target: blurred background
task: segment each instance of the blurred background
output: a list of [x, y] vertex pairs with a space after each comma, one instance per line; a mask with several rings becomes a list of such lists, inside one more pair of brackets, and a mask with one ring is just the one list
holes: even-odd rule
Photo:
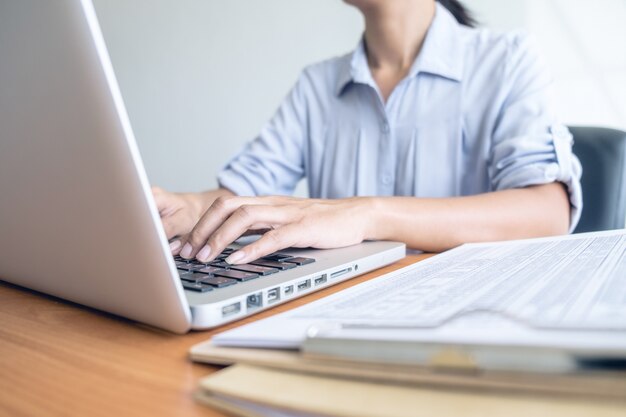
[[[350, 51], [357, 44], [364, 24], [356, 10], [337, 0], [94, 0], [102, 28], [151, 183], [175, 191], [196, 191], [216, 187], [216, 172], [249, 140], [253, 139], [263, 124], [273, 113], [305, 65]], [[562, 118], [568, 124], [626, 128], [626, 0], [465, 0], [465, 4], [473, 10], [481, 25], [498, 30], [524, 29], [534, 35], [554, 75]], [[306, 191], [302, 182], [296, 194], [305, 195]]]

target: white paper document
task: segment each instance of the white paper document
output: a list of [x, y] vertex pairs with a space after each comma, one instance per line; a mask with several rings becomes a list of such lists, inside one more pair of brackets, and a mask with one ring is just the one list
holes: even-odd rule
[[288, 312], [219, 334], [212, 340], [219, 345], [259, 347], [298, 348], [311, 328], [339, 325], [355, 333], [369, 332], [368, 338], [385, 337], [441, 342], [533, 345], [626, 351], [626, 230], [495, 243], [468, 244]]

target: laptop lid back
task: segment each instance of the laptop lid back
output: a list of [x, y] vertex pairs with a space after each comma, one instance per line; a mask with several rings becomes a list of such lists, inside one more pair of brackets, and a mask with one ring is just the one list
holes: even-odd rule
[[0, 279], [176, 332], [186, 332], [190, 325], [190, 312], [175, 270], [121, 96], [98, 24], [91, 0], [67, 0], [49, 1], [29, 0], [9, 1], [1, 0], [0, 9]]

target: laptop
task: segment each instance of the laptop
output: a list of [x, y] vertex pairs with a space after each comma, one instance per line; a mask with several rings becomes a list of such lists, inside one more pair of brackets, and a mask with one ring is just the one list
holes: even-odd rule
[[405, 256], [405, 244], [393, 242], [369, 242], [333, 250], [286, 250], [239, 269], [225, 265], [206, 265], [173, 258], [158, 214], [91, 0], [62, 0], [51, 2], [21, 0], [0, 2], [0, 222], [0, 279], [15, 284], [177, 333], [214, 327], [235, 320], [394, 262]]

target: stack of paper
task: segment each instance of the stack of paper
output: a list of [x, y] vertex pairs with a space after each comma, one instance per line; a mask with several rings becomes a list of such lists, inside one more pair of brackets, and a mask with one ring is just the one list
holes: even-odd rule
[[564, 395], [617, 400], [626, 400], [626, 372], [608, 371], [588, 369], [565, 373], [545, 373], [478, 369], [470, 366], [452, 350], [443, 350], [438, 363], [427, 365], [386, 362], [363, 361], [359, 359], [335, 356], [303, 353], [295, 350], [217, 347], [209, 341], [194, 346], [191, 350], [191, 358], [195, 361], [220, 365], [242, 364], [287, 372], [309, 374], [331, 379], [351, 379], [373, 383], [396, 384], [417, 387], [427, 386], [445, 389], [457, 388], [506, 393], [514, 392], [525, 392], [537, 395]]
[[[497, 414], [519, 415], [626, 415], [626, 230], [510, 242], [466, 245], [395, 272], [345, 290], [309, 305], [217, 335], [212, 341], [192, 348], [193, 360], [237, 365], [203, 381], [199, 397], [206, 402], [229, 404], [252, 415], [276, 415], [277, 410], [291, 410], [282, 415], [313, 415], [370, 416], [421, 415], [425, 405], [434, 414], [489, 414], [482, 407]], [[465, 393], [447, 391], [454, 388]]]
[[557, 416], [580, 417], [624, 417], [626, 409], [624, 403], [590, 401], [577, 398], [546, 396], [541, 397], [524, 394], [497, 394], [483, 392], [440, 390], [430, 388], [385, 384], [338, 378], [330, 378], [312, 374], [280, 371], [267, 368], [245, 365], [235, 365], [202, 380], [197, 398], [201, 402], [236, 415], [251, 417], [302, 417], [325, 416], [350, 417], [409, 417], [413, 416], [464, 417], [504, 416], [511, 417], [552, 417]]

